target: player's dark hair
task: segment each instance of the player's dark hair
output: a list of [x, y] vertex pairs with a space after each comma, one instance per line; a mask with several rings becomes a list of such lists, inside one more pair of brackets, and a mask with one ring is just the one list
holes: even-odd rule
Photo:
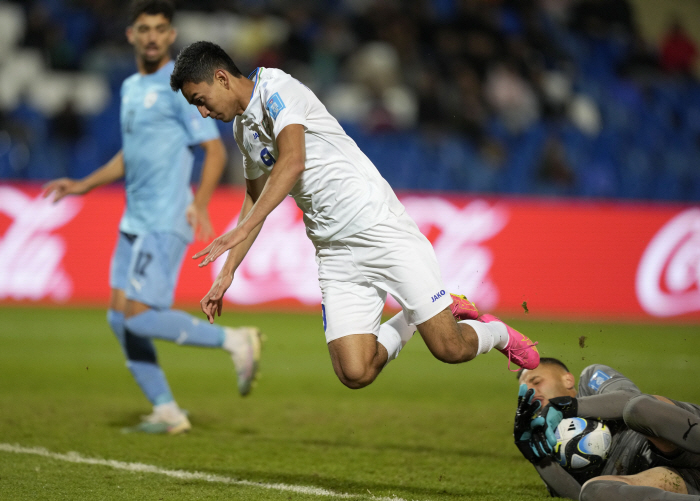
[[129, 24], [132, 25], [140, 15], [144, 14], [153, 15], [161, 14], [170, 22], [172, 22], [175, 10], [174, 4], [172, 0], [133, 0], [129, 9]]
[[[567, 366], [563, 362], [558, 359], [551, 357], [544, 357], [540, 359], [540, 365], [554, 365], [558, 366], [567, 372], [570, 372]], [[518, 381], [524, 371], [522, 368], [516, 373]]]
[[181, 90], [185, 82], [198, 83], [205, 81], [209, 84], [213, 83], [214, 74], [217, 69], [224, 69], [235, 77], [242, 77], [242, 74], [228, 54], [219, 45], [205, 41], [200, 41], [191, 44], [181, 50], [176, 59], [170, 82], [171, 88], [175, 91]]

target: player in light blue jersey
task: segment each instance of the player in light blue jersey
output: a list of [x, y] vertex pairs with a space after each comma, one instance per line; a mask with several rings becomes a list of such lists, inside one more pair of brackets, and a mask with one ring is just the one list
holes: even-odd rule
[[[202, 322], [186, 313], [171, 309], [177, 279], [186, 248], [196, 234], [201, 238], [212, 238], [214, 234], [207, 211], [207, 205], [223, 171], [226, 153], [213, 119], [203, 119], [180, 94], [170, 91], [169, 81], [173, 66], [169, 51], [177, 35], [171, 23], [175, 8], [170, 0], [137, 0], [132, 3], [131, 23], [125, 34], [135, 50], [138, 72], [124, 81], [121, 92], [121, 114], [122, 150], [103, 166], [82, 180], [63, 178], [47, 183], [45, 197], [53, 194], [55, 202], [70, 194], [84, 194], [96, 187], [124, 178], [126, 193], [126, 208], [120, 223], [117, 245], [112, 259], [110, 275], [111, 294], [108, 321], [123, 349], [128, 366], [136, 381], [153, 406], [153, 412], [130, 431], [178, 434], [192, 428], [188, 418], [175, 401], [165, 376], [157, 361], [153, 338], [168, 340], [180, 344], [224, 349], [230, 353], [236, 368], [239, 392], [244, 396], [248, 393], [256, 376], [260, 349], [260, 332], [254, 327], [226, 328]], [[205, 151], [201, 182], [194, 196], [189, 184], [194, 160], [191, 148], [199, 144]]]

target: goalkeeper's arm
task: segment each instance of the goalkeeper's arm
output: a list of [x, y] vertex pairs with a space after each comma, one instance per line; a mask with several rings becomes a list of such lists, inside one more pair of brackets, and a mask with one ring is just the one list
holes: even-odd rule
[[555, 461], [548, 457], [536, 464], [534, 464], [535, 468], [547, 487], [549, 492], [552, 497], [560, 497], [578, 500], [581, 489], [581, 485]]

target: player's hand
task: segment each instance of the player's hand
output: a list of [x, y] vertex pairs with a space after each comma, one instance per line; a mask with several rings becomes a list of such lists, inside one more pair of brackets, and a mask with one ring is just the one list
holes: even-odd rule
[[539, 416], [532, 421], [532, 428], [542, 430], [550, 446], [555, 447], [557, 441], [554, 432], [561, 421], [565, 418], [569, 418], [577, 416], [578, 408], [578, 403], [575, 397], [566, 396], [562, 397], [550, 398], [548, 405], [543, 408]]
[[231, 284], [233, 279], [233, 274], [222, 270], [215, 280], [210, 290], [200, 302], [201, 309], [205, 314], [212, 325], [215, 319], [215, 315], [221, 316], [224, 294]]
[[186, 208], [186, 216], [188, 223], [194, 230], [196, 240], [201, 241], [208, 240], [214, 237], [215, 235], [209, 216], [208, 210], [204, 207], [200, 207], [193, 202]]
[[533, 464], [538, 464], [545, 459], [552, 456], [553, 449], [549, 444], [542, 431], [534, 431], [530, 437], [526, 440], [516, 441], [515, 443], [522, 455]]
[[214, 261], [226, 251], [233, 248], [242, 242], [248, 237], [248, 234], [240, 225], [232, 230], [220, 236], [214, 240], [205, 248], [194, 255], [192, 259], [197, 259], [206, 255], [207, 257], [199, 263], [198, 267], [203, 267]]
[[78, 181], [68, 178], [61, 178], [50, 181], [43, 186], [44, 191], [43, 198], [46, 198], [53, 194], [53, 202], [56, 203], [67, 195], [76, 194], [85, 194], [87, 191], [80, 181]]
[[536, 412], [540, 409], [541, 405], [540, 400], [533, 401], [534, 389], [528, 389], [526, 384], [521, 384], [519, 388], [518, 401], [514, 423], [514, 436], [515, 444], [526, 459], [533, 463], [537, 463], [549, 455], [551, 451], [543, 434], [539, 431], [534, 432], [531, 428], [531, 424]]

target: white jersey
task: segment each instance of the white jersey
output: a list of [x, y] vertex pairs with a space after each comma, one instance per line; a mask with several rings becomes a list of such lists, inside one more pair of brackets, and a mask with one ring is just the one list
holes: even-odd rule
[[245, 178], [255, 179], [271, 171], [278, 156], [277, 135], [289, 124], [302, 124], [305, 129], [306, 163], [304, 171], [290, 193], [303, 213], [307, 234], [313, 242], [324, 242], [337, 240], [357, 233], [385, 220], [390, 216], [403, 214], [404, 208], [389, 185], [373, 164], [346, 133], [313, 92], [300, 82], [281, 70], [261, 67], [254, 72], [254, 87], [249, 104], [244, 113], [236, 118], [233, 126], [235, 139], [243, 155]]

